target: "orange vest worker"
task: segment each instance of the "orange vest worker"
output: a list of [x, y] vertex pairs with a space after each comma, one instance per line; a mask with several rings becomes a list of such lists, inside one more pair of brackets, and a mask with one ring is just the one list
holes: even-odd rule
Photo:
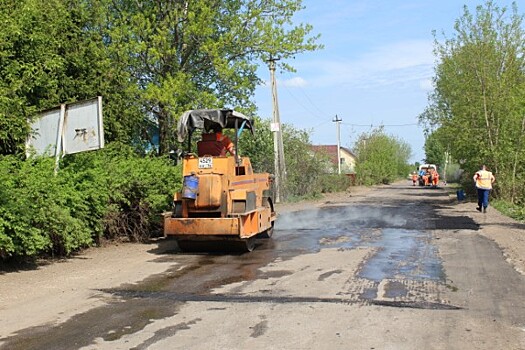
[[235, 151], [233, 142], [231, 140], [228, 136], [222, 134], [222, 132], [216, 132], [217, 141], [221, 142], [224, 147], [224, 151], [222, 152], [221, 153], [221, 157], [222, 156], [226, 155], [226, 151], [230, 153], [233, 157], [235, 155]]
[[433, 171], [432, 178], [432, 184], [435, 186], [437, 186], [439, 181], [439, 175], [437, 171]]

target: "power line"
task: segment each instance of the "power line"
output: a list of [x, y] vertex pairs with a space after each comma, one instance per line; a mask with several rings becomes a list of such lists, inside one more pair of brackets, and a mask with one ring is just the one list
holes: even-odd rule
[[299, 105], [312, 116], [316, 118], [314, 119], [322, 119], [322, 117], [314, 113], [313, 112], [311, 109], [306, 107], [288, 88], [289, 87], [283, 86], [284, 88], [297, 103]]
[[316, 129], [315, 128], [321, 127], [320, 126], [328, 123], [331, 121], [324, 121], [312, 127], [312, 128]]
[[[308, 95], [304, 89], [300, 86], [297, 86], [297, 87], [303, 94], [306, 98], [309, 103], [310, 103], [322, 116], [325, 112], [320, 109], [312, 100]], [[288, 77], [292, 78], [290, 74], [287, 72]]]
[[399, 124], [360, 124], [346, 123], [342, 123], [342, 124], [351, 126], [360, 127], [382, 127], [380, 126], [387, 127], [400, 127], [411, 126], [415, 126], [419, 125], [419, 123], [415, 123]]

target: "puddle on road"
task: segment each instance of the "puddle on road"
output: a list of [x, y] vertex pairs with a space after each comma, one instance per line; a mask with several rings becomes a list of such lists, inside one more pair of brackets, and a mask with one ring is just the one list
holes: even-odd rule
[[375, 241], [369, 242], [368, 246], [377, 248], [376, 253], [364, 263], [359, 273], [359, 277], [378, 282], [385, 279], [403, 278], [407, 279], [444, 280], [445, 278], [441, 260], [438, 255], [436, 247], [431, 242], [431, 234], [427, 232], [403, 230], [399, 229], [383, 229], [380, 237]]
[[[108, 298], [108, 304], [74, 316], [66, 322], [56, 325], [44, 325], [21, 330], [14, 336], [7, 338], [0, 338], [0, 349], [16, 350], [21, 349], [45, 349], [64, 350], [75, 349], [92, 344], [95, 339], [100, 338], [106, 341], [116, 340], [127, 334], [134, 334], [156, 320], [174, 316], [187, 301], [205, 301], [211, 290], [226, 284], [259, 278], [257, 270], [275, 259], [277, 252], [274, 248], [274, 241], [259, 242], [256, 250], [250, 253], [241, 255], [219, 254], [177, 254], [169, 247], [158, 248], [159, 262], [173, 261], [174, 267], [162, 274], [152, 276], [139, 283], [123, 285], [117, 288], [100, 291], [111, 294], [116, 298]], [[291, 274], [292, 271], [281, 270], [262, 276], [266, 278]], [[229, 296], [218, 296], [213, 302], [229, 302]], [[184, 329], [190, 329], [193, 323], [187, 323]], [[235, 299], [230, 302], [249, 302]], [[165, 298], [171, 294], [174, 298]], [[148, 347], [141, 346], [140, 350]]]
[[315, 210], [292, 213], [282, 216], [276, 225], [276, 232], [292, 232], [287, 235], [279, 235], [277, 246], [286, 251], [290, 252], [295, 250], [315, 252], [323, 248], [333, 248], [350, 249], [358, 247], [370, 247], [375, 248], [376, 253], [365, 262], [360, 270], [358, 277], [377, 282], [386, 279], [405, 278], [409, 279], [444, 280], [444, 271], [436, 248], [432, 243], [431, 233], [427, 231], [403, 228], [407, 223], [406, 215], [394, 208], [360, 207], [332, 207]]

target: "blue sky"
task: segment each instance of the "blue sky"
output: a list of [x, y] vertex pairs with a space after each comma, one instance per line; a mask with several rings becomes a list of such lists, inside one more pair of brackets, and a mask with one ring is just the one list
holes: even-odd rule
[[[321, 34], [320, 42], [326, 47], [322, 50], [298, 55], [294, 60], [286, 61], [296, 68], [296, 73], [276, 71], [281, 122], [293, 125], [297, 128], [311, 131], [311, 139], [314, 144], [337, 144], [336, 124], [332, 122], [336, 114], [343, 120], [341, 124], [341, 146], [352, 148], [356, 139], [361, 133], [370, 131], [372, 126], [384, 125], [386, 132], [407, 142], [412, 148], [412, 162], [424, 159], [424, 136], [422, 128], [417, 125], [417, 118], [427, 104], [427, 95], [432, 89], [431, 81], [435, 62], [432, 31], [436, 30], [439, 39], [443, 40], [442, 31], [449, 37], [453, 34], [454, 21], [462, 15], [464, 4], [474, 13], [476, 7], [485, 1], [431, 0], [407, 0], [403, 1], [381, 0], [303, 0], [304, 9], [294, 17], [297, 22], [309, 23], [314, 26], [313, 32]], [[255, 100], [262, 118], [272, 118], [272, 104], [269, 84], [256, 89]], [[264, 80], [269, 80], [269, 70], [261, 65], [259, 73]], [[498, 0], [497, 5], [510, 7], [512, 1]], [[519, 12], [523, 13], [525, 7], [522, 1], [518, 1]]]

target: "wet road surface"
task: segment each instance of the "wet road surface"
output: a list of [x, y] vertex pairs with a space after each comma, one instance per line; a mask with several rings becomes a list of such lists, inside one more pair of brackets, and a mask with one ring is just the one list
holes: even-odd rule
[[[341, 305], [345, 307], [390, 307], [428, 310], [444, 313], [461, 312], [471, 306], [460, 302], [461, 298], [449, 299], [459, 288], [447, 272], [447, 262], [440, 254], [441, 235], [466, 234], [472, 238], [479, 226], [466, 215], [444, 216], [440, 210], [451, 203], [445, 191], [391, 186], [377, 191], [354, 202], [327, 203], [324, 207], [280, 214], [272, 240], [259, 241], [254, 252], [244, 254], [184, 254], [179, 252], [175, 244], [169, 241], [161, 242], [155, 250], [159, 262], [172, 262], [174, 266], [162, 274], [150, 277], [140, 283], [102, 291], [100, 295], [108, 301], [106, 305], [75, 316], [62, 324], [40, 326], [21, 330], [14, 336], [3, 340], [2, 349], [74, 349], [119, 348], [147, 349], [166, 339], [176, 339], [182, 333], [189, 334], [194, 326], [205, 321], [209, 313], [226, 311], [230, 306], [245, 307], [272, 305]], [[317, 260], [307, 261], [309, 257], [320, 257], [326, 251], [336, 254], [360, 252], [355, 271], [324, 261], [322, 266]], [[203, 312], [190, 319], [182, 317], [154, 331], [144, 339], [126, 344], [127, 339], [163, 320], [172, 319], [184, 314], [189, 305], [201, 305]], [[251, 338], [257, 338], [268, 332], [270, 316], [264, 313], [259, 321], [250, 327]], [[496, 248], [479, 238], [471, 246], [484, 245], [484, 254], [498, 254]], [[525, 291], [523, 278], [514, 275], [510, 272], [519, 291]], [[523, 324], [525, 316], [519, 316], [522, 306], [513, 315], [515, 324]], [[220, 346], [203, 346], [203, 348], [228, 348], [227, 341]], [[185, 348], [187, 343], [171, 343], [174, 348]], [[305, 287], [298, 289], [293, 285], [303, 283]], [[308, 276], [301, 276], [301, 271], [307, 271]], [[304, 263], [296, 263], [297, 259], [304, 259]]]

